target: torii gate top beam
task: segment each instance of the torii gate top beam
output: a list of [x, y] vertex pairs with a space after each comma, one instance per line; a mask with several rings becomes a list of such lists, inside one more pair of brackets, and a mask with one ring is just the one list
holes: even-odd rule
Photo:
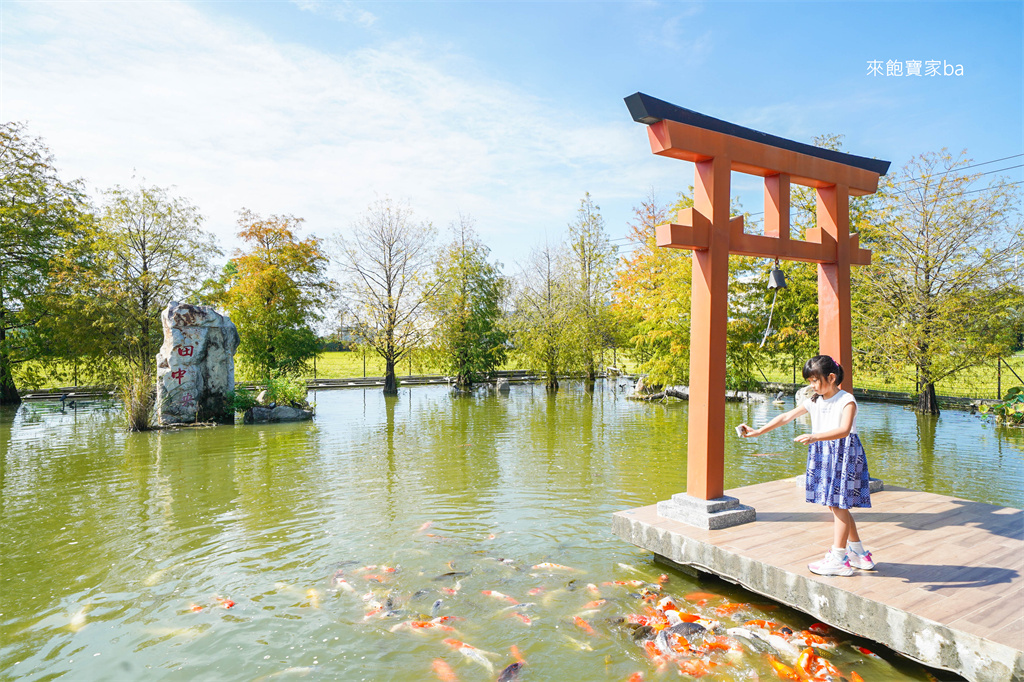
[[764, 177], [780, 174], [788, 174], [792, 183], [818, 188], [840, 185], [848, 186], [850, 195], [859, 196], [877, 192], [878, 177], [887, 173], [890, 162], [868, 158], [821, 148], [765, 133], [714, 118], [637, 92], [625, 99], [633, 120], [647, 125], [652, 148], [655, 154], [696, 162], [728, 154], [732, 170]]

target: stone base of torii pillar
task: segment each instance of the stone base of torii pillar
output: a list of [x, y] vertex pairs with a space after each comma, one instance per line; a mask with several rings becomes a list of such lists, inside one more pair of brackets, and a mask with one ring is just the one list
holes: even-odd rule
[[726, 496], [705, 500], [683, 493], [672, 495], [671, 500], [657, 502], [657, 512], [659, 516], [709, 530], [715, 530], [743, 524], [755, 521], [756, 513], [753, 507], [742, 505], [737, 498]]

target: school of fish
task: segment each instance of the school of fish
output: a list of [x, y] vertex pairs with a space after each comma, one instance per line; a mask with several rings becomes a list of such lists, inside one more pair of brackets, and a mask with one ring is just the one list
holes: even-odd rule
[[[728, 681], [867, 682], [884, 679], [872, 662], [885, 663], [879, 656], [853, 639], [819, 622], [802, 627], [769, 617], [780, 609], [775, 604], [733, 602], [726, 595], [687, 589], [687, 580], [664, 573], [652, 580], [643, 579], [652, 573], [624, 563], [614, 564], [611, 580], [591, 580], [583, 570], [550, 561], [530, 562], [477, 554], [472, 566], [452, 559], [443, 573], [418, 567], [348, 561], [335, 566], [326, 586], [305, 591], [305, 604], [318, 609], [330, 599], [343, 600], [363, 615], [360, 622], [399, 637], [410, 637], [434, 652], [419, 671], [404, 671], [410, 679], [465, 680], [491, 679], [500, 681], [550, 679], [539, 662], [530, 662], [531, 645], [560, 642], [568, 656], [606, 653], [609, 643], [618, 643], [619, 661], [611, 653], [604, 656], [606, 666], [616, 662], [636, 668], [621, 680], [635, 682], [672, 677]], [[519, 624], [519, 643], [494, 652], [484, 649], [472, 619]], [[190, 604], [193, 612], [211, 604], [223, 608], [234, 607], [234, 601], [216, 594], [206, 605]], [[920, 668], [920, 679], [931, 679], [930, 673]], [[431, 525], [428, 521], [416, 533], [423, 534]]]

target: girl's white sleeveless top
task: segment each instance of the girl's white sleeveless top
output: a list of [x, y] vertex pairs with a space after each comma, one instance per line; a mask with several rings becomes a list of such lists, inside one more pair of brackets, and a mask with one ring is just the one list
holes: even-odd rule
[[[812, 433], [821, 433], [840, 428], [843, 411], [846, 405], [851, 404], [856, 405], [856, 400], [851, 394], [843, 390], [839, 391], [829, 399], [819, 396], [816, 402], [808, 399], [801, 404], [810, 414], [812, 425]], [[856, 419], [855, 415], [850, 434], [857, 434]]]

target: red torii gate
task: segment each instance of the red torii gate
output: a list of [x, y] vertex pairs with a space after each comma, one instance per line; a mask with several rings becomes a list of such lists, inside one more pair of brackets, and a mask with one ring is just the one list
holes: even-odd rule
[[[705, 527], [721, 527], [753, 520], [753, 509], [736, 505], [734, 498], [724, 498], [724, 458], [729, 253], [741, 255], [818, 263], [819, 348], [845, 367], [844, 390], [852, 389], [850, 266], [870, 264], [871, 252], [859, 247], [858, 236], [849, 232], [849, 197], [875, 193], [879, 178], [887, 172], [890, 163], [820, 148], [748, 129], [638, 93], [625, 98], [633, 120], [646, 124], [653, 153], [695, 163], [694, 207], [679, 212], [677, 222], [656, 227], [657, 246], [692, 249], [692, 274], [687, 495], [659, 505], [659, 513], [683, 506], [685, 510], [672, 516]], [[764, 236], [744, 233], [742, 217], [730, 218], [730, 174], [732, 170], [764, 177]], [[790, 238], [790, 183], [817, 189], [817, 227], [806, 231], [806, 242]], [[709, 514], [720, 518], [706, 522]]]

